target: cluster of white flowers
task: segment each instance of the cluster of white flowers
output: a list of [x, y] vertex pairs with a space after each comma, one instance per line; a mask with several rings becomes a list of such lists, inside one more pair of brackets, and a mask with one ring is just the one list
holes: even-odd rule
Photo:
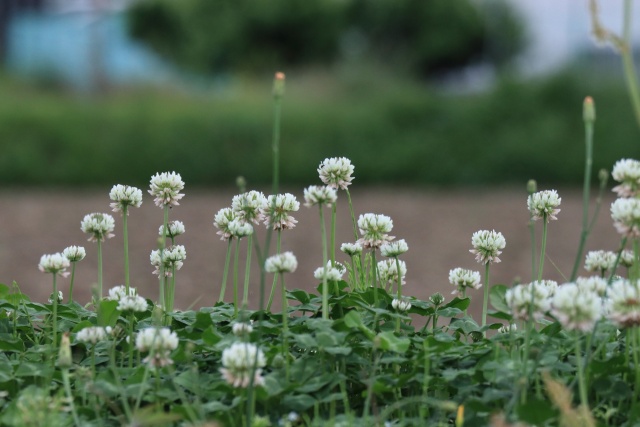
[[249, 323], [237, 322], [233, 324], [232, 329], [233, 334], [238, 337], [246, 337], [246, 336], [250, 335], [253, 330], [253, 325], [252, 327], [253, 320]]
[[640, 161], [632, 159], [621, 159], [615, 163], [612, 172], [612, 177], [621, 184], [615, 186], [612, 190], [617, 193], [619, 197], [627, 198], [636, 196], [639, 194], [640, 186]]
[[592, 272], [597, 272], [603, 275], [614, 268], [617, 256], [617, 254], [611, 251], [598, 250], [588, 252], [585, 259], [585, 270]]
[[160, 328], [150, 327], [144, 329], [139, 332], [136, 338], [136, 348], [141, 352], [149, 352], [150, 354], [143, 361], [153, 367], [162, 367], [167, 366], [173, 363], [169, 353], [177, 348], [179, 341], [177, 335], [168, 328]]
[[246, 343], [236, 342], [222, 352], [222, 362], [223, 368], [219, 369], [225, 381], [234, 387], [247, 388], [253, 380], [253, 386], [259, 386], [263, 384], [262, 369], [266, 364], [266, 359], [262, 350], [252, 343]]
[[230, 208], [221, 208], [216, 214], [214, 218], [213, 225], [220, 230], [216, 234], [220, 235], [222, 240], [226, 240], [231, 239], [233, 235], [229, 227], [229, 224], [236, 219], [236, 213]]
[[496, 263], [500, 262], [499, 256], [506, 245], [506, 241], [502, 233], [494, 231], [481, 230], [474, 233], [471, 240], [474, 249], [469, 250], [471, 253], [476, 255], [476, 261], [481, 264]]
[[607, 292], [608, 284], [607, 280], [601, 277], [597, 276], [591, 276], [589, 277], [578, 277], [575, 282], [579, 288], [593, 292], [597, 293], [601, 297], [605, 297]]
[[86, 256], [86, 252], [84, 247], [78, 246], [69, 246], [63, 250], [62, 254], [71, 262], [77, 262], [83, 260]]
[[395, 236], [389, 236], [388, 233], [393, 229], [393, 222], [390, 217], [381, 214], [365, 213], [367, 214], [360, 215], [357, 224], [362, 237], [356, 242], [360, 244], [365, 248], [378, 248], [386, 242], [393, 240]]
[[182, 199], [185, 196], [179, 192], [184, 189], [184, 182], [183, 182], [180, 174], [173, 172], [163, 172], [152, 176], [150, 182], [150, 188], [149, 193], [155, 197], [154, 200], [155, 205], [159, 207], [163, 207], [167, 205], [179, 205], [178, 200]]
[[162, 258], [161, 260], [160, 250], [152, 250], [150, 257], [151, 264], [155, 267], [154, 274], [161, 275], [163, 269], [165, 277], [171, 277], [173, 267], [177, 270], [181, 268], [186, 257], [186, 251], [184, 245], [175, 245], [165, 248], [162, 252]]
[[383, 256], [390, 257], [396, 257], [408, 251], [408, 246], [404, 238], [396, 241], [384, 243], [380, 248], [380, 251]]
[[614, 226], [619, 233], [626, 236], [635, 238], [640, 236], [640, 199], [630, 198], [618, 198], [611, 204], [611, 216], [614, 223]]
[[635, 262], [635, 256], [633, 252], [629, 250], [623, 250], [621, 254], [620, 261], [620, 265], [621, 265], [626, 268], [630, 268]]
[[318, 280], [337, 281], [341, 280], [343, 275], [346, 273], [346, 268], [341, 264], [337, 262], [332, 263], [330, 260], [325, 267], [320, 267], [315, 270], [314, 274], [314, 278]]
[[[62, 303], [63, 301], [63, 293], [62, 291], [58, 291], [57, 294], [57, 301], [58, 303]], [[51, 305], [54, 301], [54, 295], [53, 293], [49, 296], [48, 301]]]
[[251, 223], [242, 220], [238, 218], [236, 218], [228, 224], [229, 231], [233, 237], [240, 239], [247, 236], [253, 234], [254, 229]]
[[295, 256], [292, 252], [287, 251], [279, 254], [274, 255], [268, 258], [265, 262], [265, 271], [269, 273], [290, 273], [294, 272], [297, 268], [298, 264], [297, 260]]
[[267, 203], [263, 207], [262, 212], [264, 220], [264, 224], [268, 227], [272, 227], [275, 230], [290, 229], [294, 228], [297, 222], [291, 214], [291, 213], [299, 210], [300, 204], [292, 194], [288, 193], [271, 195], [267, 198]]
[[[110, 206], [114, 212], [124, 212], [125, 208], [129, 206], [140, 207], [142, 203], [142, 192], [139, 188], [118, 184], [113, 186], [109, 194], [110, 199], [113, 201]], [[127, 209], [127, 214], [129, 213]]]
[[411, 302], [405, 299], [393, 299], [391, 304], [394, 310], [398, 311], [399, 312], [407, 312], [411, 307]]
[[[185, 233], [185, 227], [182, 221], [175, 220], [167, 222], [167, 233], [165, 237], [174, 238]], [[161, 225], [158, 232], [161, 237], [164, 231], [164, 225]]]
[[398, 284], [398, 264], [400, 269], [401, 283], [403, 286], [405, 283], [405, 277], [407, 273], [407, 269], [405, 261], [400, 260], [396, 263], [396, 259], [389, 259], [387, 260], [383, 260], [377, 263], [378, 275], [378, 279], [381, 284], [385, 287], [389, 285], [393, 286]]
[[106, 299], [111, 300], [118, 301], [127, 296], [136, 296], [137, 292], [136, 288], [132, 287], [129, 288], [129, 295], [127, 295], [126, 286], [122, 285], [118, 285], [108, 290], [108, 295]]
[[566, 283], [556, 289], [551, 301], [551, 312], [565, 329], [572, 330], [577, 330], [585, 332], [592, 330], [595, 324], [601, 316], [602, 306], [601, 299], [597, 293], [589, 289], [582, 287], [575, 283]]
[[362, 245], [359, 243], [343, 243], [340, 248], [341, 251], [346, 254], [350, 256], [358, 255], [362, 253], [363, 249]]
[[102, 327], [86, 327], [76, 333], [76, 340], [83, 343], [88, 344], [92, 344], [94, 345], [98, 342], [106, 340], [110, 331], [109, 331]]
[[319, 186], [313, 185], [304, 189], [304, 194], [305, 206], [310, 207], [315, 205], [319, 205], [330, 206], [337, 201], [337, 190], [329, 186]]
[[607, 291], [607, 297], [605, 309], [610, 319], [620, 328], [631, 327], [640, 325], [640, 281], [632, 281], [624, 279], [620, 279], [613, 282]]
[[541, 320], [550, 308], [550, 298], [555, 290], [553, 284], [556, 282], [546, 281], [537, 281], [527, 284], [520, 284], [508, 290], [505, 295], [506, 304], [510, 307], [514, 319], [525, 320], [529, 320], [530, 311], [534, 320]]
[[143, 312], [147, 310], [147, 301], [143, 297], [136, 295], [132, 295], [128, 296], [125, 296], [119, 299], [119, 302], [117, 306], [117, 310], [124, 312]]
[[103, 213], [93, 213], [85, 215], [81, 223], [81, 230], [86, 233], [90, 234], [89, 241], [104, 241], [109, 238], [114, 237], [113, 231], [115, 227], [115, 220], [111, 215]]
[[527, 200], [527, 205], [533, 219], [541, 219], [546, 218], [547, 223], [548, 221], [557, 219], [556, 214], [560, 212], [559, 206], [561, 202], [561, 200], [556, 190], [544, 190], [530, 195]]
[[451, 293], [461, 296], [467, 288], [478, 289], [482, 287], [481, 276], [479, 272], [471, 270], [458, 267], [449, 271], [449, 281], [451, 285], [456, 286], [456, 290]]
[[266, 196], [261, 192], [253, 190], [242, 194], [234, 196], [232, 200], [231, 209], [235, 213], [236, 217], [244, 221], [258, 224], [264, 220], [264, 216], [263, 214], [267, 200]]
[[48, 273], [57, 274], [65, 277], [70, 274], [65, 270], [70, 266], [70, 262], [68, 258], [61, 253], [55, 253], [53, 254], [48, 254], [42, 255], [38, 266], [39, 270], [44, 273]]
[[502, 326], [498, 329], [498, 333], [504, 334], [509, 333], [513, 331], [514, 333], [517, 329], [517, 325], [515, 323], [511, 323], [511, 324]]
[[350, 160], [344, 157], [338, 158], [327, 158], [321, 163], [317, 171], [318, 171], [320, 178], [324, 184], [335, 189], [339, 189], [346, 190], [353, 179], [352, 175], [354, 171], [354, 167], [351, 163]]

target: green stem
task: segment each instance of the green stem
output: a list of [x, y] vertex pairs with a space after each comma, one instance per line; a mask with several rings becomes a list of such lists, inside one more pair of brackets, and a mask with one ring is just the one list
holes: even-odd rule
[[330, 244], [331, 252], [331, 256], [332, 266], [335, 261], [335, 243], [336, 225], [337, 205], [337, 201], [332, 204], [331, 228]]
[[[482, 326], [484, 327], [486, 324], [487, 311], [488, 307], [489, 291], [489, 272], [490, 262], [485, 263], [484, 285], [483, 283], [484, 290], [482, 318]], [[486, 330], [483, 334], [486, 338]]]
[[[428, 392], [430, 376], [430, 358], [429, 353], [428, 340], [424, 338], [423, 345], [423, 349], [424, 359], [423, 366], [424, 376], [422, 382], [422, 398], [427, 400], [428, 396]], [[420, 405], [420, 418], [424, 420], [428, 415], [429, 411], [427, 405]]]
[[372, 270], [373, 278], [374, 300], [374, 307], [377, 307], [378, 303], [378, 293], [377, 268], [376, 253], [375, 248], [372, 248], [371, 252], [372, 256]]
[[128, 241], [128, 205], [124, 205], [122, 210], [123, 222], [123, 230], [124, 252], [124, 259], [125, 281], [125, 289], [126, 291], [125, 295], [129, 295], [130, 284], [129, 269], [129, 264]]
[[543, 269], [546, 249], [547, 233], [548, 226], [547, 215], [545, 212], [543, 215], [543, 231], [542, 238], [541, 251], [539, 261], [538, 277], [537, 280], [540, 281], [542, 280]]
[[250, 271], [252, 252], [252, 239], [253, 235], [249, 235], [247, 242], [247, 257], [245, 267], [245, 278], [244, 282], [243, 303], [243, 307], [247, 308], [248, 304], [249, 282], [250, 275]]
[[238, 286], [238, 274], [239, 266], [238, 268], [239, 260], [239, 248], [240, 238], [237, 238], [236, 240], [234, 256], [233, 275], [233, 290], [234, 312], [234, 316], [237, 316], [238, 312], [239, 301]]
[[[271, 289], [266, 309], [268, 311], [270, 310], [275, 294], [275, 290], [277, 282], [277, 276], [274, 276], [274, 278]], [[281, 234], [282, 230], [280, 228], [277, 232], [276, 247], [276, 254], [279, 254], [281, 250]]]
[[160, 305], [163, 310], [167, 309], [166, 308], [165, 293], [166, 282], [165, 267], [164, 256], [164, 252], [166, 245], [166, 237], [168, 233], [168, 227], [169, 205], [164, 205], [163, 220], [163, 229], [164, 231], [160, 239], [160, 281], [159, 285], [160, 289]]
[[576, 339], [575, 349], [576, 359], [579, 387], [579, 393], [582, 406], [586, 408], [588, 407], [587, 391], [586, 384], [584, 376], [584, 372], [582, 359], [582, 355], [580, 343], [580, 339]]
[[55, 272], [53, 275], [53, 294], [52, 298], [53, 312], [52, 324], [53, 332], [53, 345], [54, 361], [57, 354], [57, 311], [58, 301], [57, 280], [57, 275]]
[[69, 291], [69, 298], [68, 302], [71, 303], [73, 302], [73, 289], [75, 274], [76, 262], [71, 262], [71, 275]]
[[231, 237], [228, 241], [223, 274], [222, 283], [219, 297], [218, 302], [223, 302], [225, 294], [227, 282], [229, 266], [230, 264], [231, 254], [232, 240]]
[[636, 81], [637, 75], [633, 58], [633, 50], [631, 44], [631, 27], [632, 5], [631, 0], [625, 0], [624, 5], [623, 45], [621, 50], [621, 54], [623, 62], [624, 74], [636, 119], [640, 127], [640, 92]]
[[322, 319], [329, 319], [328, 296], [327, 271], [328, 258], [327, 243], [325, 225], [324, 216], [321, 203], [319, 206], [320, 221], [321, 233], [322, 244], [323, 258], [323, 266], [324, 272], [323, 276], [322, 297]]
[[62, 375], [64, 388], [67, 399], [69, 403], [74, 421], [75, 426], [78, 427], [81, 425], [76, 409], [74, 401], [74, 397], [71, 392], [69, 377], [69, 369], [62, 369]]
[[134, 315], [132, 311], [129, 316], [129, 329], [128, 333], [129, 337], [129, 341], [128, 345], [129, 349], [129, 368], [133, 368], [134, 351], [133, 353], [134, 345], [133, 327], [134, 321]]
[[[399, 260], [397, 256], [394, 256], [395, 260], [397, 273], [398, 277], [397, 286], [397, 298], [400, 303], [402, 300], [402, 280], [400, 267]], [[396, 333], [400, 333], [400, 319], [398, 316], [396, 319]]]
[[285, 378], [288, 384], [289, 378], [289, 362], [288, 329], [288, 303], [286, 295], [286, 289], [284, 277], [284, 273], [277, 273], [280, 277], [281, 288], [282, 308], [282, 355], [285, 360]]
[[98, 304], [101, 299], [103, 295], [103, 288], [102, 284], [103, 282], [102, 247], [102, 240], [98, 238], [97, 245], [98, 267], [98, 301], [95, 303]]
[[274, 123], [272, 141], [273, 167], [273, 186], [272, 191], [274, 195], [278, 195], [279, 183], [279, 163], [280, 141], [281, 115], [281, 96], [274, 96]]

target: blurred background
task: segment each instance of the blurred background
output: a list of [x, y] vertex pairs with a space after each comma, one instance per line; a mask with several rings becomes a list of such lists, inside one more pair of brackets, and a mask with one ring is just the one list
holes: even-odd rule
[[[211, 222], [216, 211], [230, 203], [236, 176], [243, 175], [251, 187], [268, 191], [271, 178], [272, 81], [275, 70], [287, 73], [282, 126], [281, 181], [301, 198], [303, 186], [318, 183], [316, 168], [325, 157], [346, 156], [356, 165], [354, 193], [357, 214], [365, 212], [357, 203], [391, 216], [407, 216], [403, 235], [415, 251], [415, 274], [409, 261], [408, 285], [417, 295], [447, 288], [447, 271], [457, 266], [474, 267], [468, 248], [472, 231], [512, 226], [514, 241], [512, 265], [497, 275], [505, 283], [528, 274], [525, 181], [536, 178], [540, 188], [562, 188], [567, 211], [577, 214], [559, 227], [557, 240], [567, 245], [556, 252], [557, 267], [548, 273], [559, 281], [571, 266], [580, 229], [579, 188], [583, 178], [584, 154], [582, 100], [593, 95], [598, 109], [593, 169], [610, 168], [621, 157], [638, 157], [640, 133], [627, 98], [619, 55], [610, 46], [599, 46], [591, 36], [592, 21], [588, 1], [562, 0], [315, 0], [1, 0], [0, 15], [0, 282], [16, 281], [35, 293], [45, 281], [35, 267], [41, 254], [55, 252], [84, 240], [78, 225], [86, 212], [108, 210], [108, 191], [115, 182], [146, 188], [152, 173], [175, 170], [195, 192], [184, 198], [189, 252], [189, 220], [193, 225], [193, 259], [199, 260], [183, 274], [193, 293], [183, 301], [193, 303], [204, 274], [211, 283], [220, 275], [226, 244], [217, 241]], [[139, 226], [153, 231], [140, 241], [138, 284], [152, 289], [151, 267], [146, 264], [161, 217], [148, 200]], [[623, 1], [600, 1], [597, 18], [607, 29], [620, 34], [623, 20]], [[114, 261], [106, 287], [122, 283], [120, 243], [104, 250]], [[613, 250], [617, 242], [604, 205], [600, 239], [592, 245]], [[640, 5], [635, 1], [633, 39], [637, 46], [640, 38]], [[95, 282], [93, 263], [77, 274], [87, 284]], [[311, 261], [300, 277], [301, 287], [319, 262]], [[446, 217], [463, 223], [444, 226], [436, 221]], [[309, 217], [308, 231], [318, 223], [314, 215], [300, 212]], [[301, 234], [300, 249], [312, 240]], [[440, 213], [435, 217], [424, 216], [430, 208]], [[445, 241], [455, 246], [442, 251]], [[507, 215], [517, 209], [522, 215]]]

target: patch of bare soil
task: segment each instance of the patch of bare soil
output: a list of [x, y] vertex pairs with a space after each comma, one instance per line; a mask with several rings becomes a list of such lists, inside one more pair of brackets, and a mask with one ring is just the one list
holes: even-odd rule
[[[425, 299], [438, 290], [449, 299], [452, 288], [448, 283], [448, 270], [458, 267], [481, 269], [470, 252], [472, 232], [482, 229], [494, 229], [504, 234], [507, 244], [499, 263], [491, 267], [492, 283], [511, 283], [516, 280], [529, 281], [531, 277], [531, 255], [525, 192], [508, 189], [468, 191], [421, 191], [396, 188], [370, 189], [353, 188], [352, 193], [356, 216], [368, 212], [389, 215], [394, 221], [393, 236], [407, 240], [409, 251], [402, 256], [408, 266], [407, 283], [403, 294]], [[80, 229], [80, 222], [85, 214], [93, 212], [110, 212], [108, 194], [110, 187], [94, 191], [0, 191], [0, 283], [11, 284], [14, 280], [33, 300], [45, 302], [51, 291], [51, 276], [40, 273], [37, 267], [41, 254], [58, 252], [70, 245], [84, 245], [87, 251], [87, 258], [77, 265], [74, 297], [81, 302], [89, 301], [92, 287], [97, 281], [96, 247]], [[227, 243], [220, 240], [211, 222], [219, 209], [230, 205], [233, 191], [188, 191], [180, 206], [173, 208], [169, 218], [183, 221], [187, 232], [175, 242], [186, 246], [187, 258], [177, 276], [176, 307], [180, 309], [213, 305], [219, 296]], [[131, 282], [143, 296], [156, 300], [158, 293], [158, 281], [149, 262], [149, 252], [157, 247], [158, 229], [162, 222], [162, 210], [154, 206], [150, 196], [146, 195], [141, 209], [132, 209], [129, 219]], [[545, 278], [561, 282], [570, 275], [578, 244], [582, 219], [581, 192], [559, 191], [562, 201], [558, 220], [550, 223]], [[322, 257], [318, 209], [302, 207], [296, 216], [297, 228], [282, 233], [282, 249], [295, 252], [299, 262], [299, 269], [287, 278], [287, 287], [313, 290], [317, 285], [312, 272], [322, 265]], [[103, 245], [105, 290], [124, 282], [122, 220], [116, 213], [116, 236]], [[607, 194], [586, 249], [616, 249], [620, 240], [611, 223], [608, 209], [615, 196]], [[346, 198], [339, 199], [336, 246], [354, 239]], [[254, 251], [250, 296], [251, 306], [258, 307], [259, 278], [256, 267], [257, 257]], [[482, 300], [480, 291], [472, 291], [474, 313]], [[70, 279], [60, 279], [60, 288], [66, 295]], [[348, 259], [338, 249], [336, 257], [340, 262]], [[241, 258], [240, 281], [244, 275], [244, 254]], [[261, 227], [258, 233], [260, 241], [264, 240], [265, 230]], [[225, 299], [231, 301], [231, 281]], [[302, 201], [302, 189], [293, 193]], [[536, 223], [538, 240], [542, 224]], [[581, 266], [580, 275], [588, 274]]]

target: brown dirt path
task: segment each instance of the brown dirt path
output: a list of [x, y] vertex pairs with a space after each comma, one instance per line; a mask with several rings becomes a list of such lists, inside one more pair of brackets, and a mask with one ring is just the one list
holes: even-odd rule
[[[503, 233], [507, 243], [501, 263], [491, 267], [492, 283], [509, 283], [518, 277], [527, 281], [531, 273], [526, 193], [510, 189], [466, 191], [421, 191], [396, 188], [368, 189], [352, 188], [352, 194], [356, 215], [367, 212], [388, 214], [394, 221], [393, 236], [406, 239], [410, 249], [403, 257], [408, 267], [407, 284], [403, 293], [425, 299], [438, 290], [449, 299], [448, 271], [456, 266], [482, 270], [469, 252], [472, 232], [482, 229], [494, 229]], [[89, 191], [0, 191], [0, 283], [10, 284], [14, 279], [33, 300], [45, 301], [51, 291], [51, 278], [39, 272], [37, 267], [41, 254], [57, 252], [72, 244], [85, 246], [88, 256], [77, 267], [75, 297], [81, 302], [89, 301], [91, 285], [96, 282], [97, 261], [95, 244], [87, 241], [80, 229], [80, 221], [86, 213], [109, 212], [108, 188]], [[220, 208], [230, 205], [233, 191], [188, 191], [180, 206], [171, 211], [170, 218], [185, 222], [186, 234], [176, 243], [185, 244], [188, 258], [177, 276], [176, 307], [212, 305], [218, 297], [227, 243], [220, 241], [212, 224], [214, 215]], [[142, 207], [131, 212], [129, 223], [131, 271], [131, 282], [143, 296], [157, 299], [157, 282], [149, 262], [149, 252], [156, 247], [157, 232], [162, 220], [162, 210], [154, 206], [150, 196], [146, 194]], [[287, 279], [287, 287], [311, 289], [316, 286], [312, 271], [322, 264], [318, 211], [302, 206], [297, 215], [298, 227], [283, 233], [283, 250], [293, 250], [299, 261], [299, 269]], [[581, 224], [581, 193], [572, 191], [558, 191], [562, 199], [561, 212], [549, 228], [548, 254], [559, 270], [568, 276], [576, 253]], [[116, 237], [104, 243], [104, 289], [123, 283], [122, 240], [121, 219], [116, 213]], [[615, 196], [607, 194], [587, 249], [616, 249], [620, 239], [610, 223], [609, 207]], [[354, 241], [345, 197], [339, 201], [337, 244]], [[258, 277], [255, 269], [251, 282], [251, 304], [257, 307]], [[545, 268], [545, 278], [562, 281], [562, 275], [548, 262]], [[60, 288], [66, 295], [69, 279], [60, 279]], [[290, 190], [302, 201], [302, 189]], [[228, 286], [226, 301], [231, 301], [231, 290]], [[338, 250], [337, 260], [347, 260]], [[474, 291], [479, 302], [482, 291]], [[240, 267], [241, 281], [244, 269]], [[261, 227], [259, 236], [265, 235]]]

